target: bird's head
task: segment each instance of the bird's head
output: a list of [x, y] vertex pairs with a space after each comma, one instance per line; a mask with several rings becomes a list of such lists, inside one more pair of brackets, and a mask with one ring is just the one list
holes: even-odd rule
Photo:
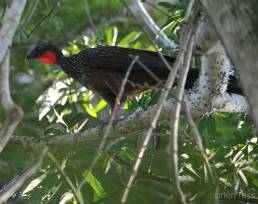
[[58, 60], [62, 57], [63, 57], [63, 55], [60, 49], [57, 47], [51, 44], [47, 43], [40, 43], [28, 54], [26, 58], [27, 60], [31, 59], [35, 59], [35, 58], [40, 61], [47, 64], [58, 64]]

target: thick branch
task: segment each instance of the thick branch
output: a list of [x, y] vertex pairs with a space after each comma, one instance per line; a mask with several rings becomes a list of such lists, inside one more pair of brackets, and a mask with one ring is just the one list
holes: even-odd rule
[[[34, 139], [30, 137], [22, 136], [15, 136], [11, 138], [11, 142], [15, 143], [20, 144], [26, 148], [31, 148], [36, 149], [47, 143], [50, 148], [61, 148], [65, 146], [68, 148], [77, 148], [80, 146], [84, 148], [86, 144], [87, 145], [98, 144], [103, 137], [104, 131], [102, 127], [96, 127], [78, 133], [59, 136], [53, 138], [48, 141]], [[131, 115], [125, 119], [118, 122], [110, 131], [108, 139], [110, 140], [118, 138], [131, 136], [135, 135], [134, 133], [142, 130], [150, 126], [149, 124], [153, 117], [152, 112], [157, 108], [157, 104], [149, 107], [146, 111], [142, 112], [138, 112]], [[174, 109], [175, 101], [174, 99], [169, 99], [171, 100], [166, 101], [160, 116], [160, 120], [168, 121], [169, 120]], [[191, 95], [185, 94], [188, 99], [188, 105], [191, 110], [192, 116], [200, 116], [204, 114], [202, 110], [199, 113], [195, 106], [195, 101], [193, 101], [197, 99], [191, 98]], [[239, 109], [235, 109], [231, 110], [231, 113], [244, 113], [247, 109], [244, 107], [239, 107]], [[226, 100], [225, 105], [218, 110], [221, 112], [230, 112], [226, 109], [228, 106]], [[223, 100], [219, 102], [224, 104]], [[227, 102], [230, 104], [232, 102]], [[217, 110], [212, 111], [216, 112]]]
[[204, 54], [205, 54], [216, 45], [219, 41], [219, 40], [213, 25], [212, 24], [212, 23], [205, 13], [202, 12], [202, 15], [199, 21], [199, 24], [196, 32], [195, 45], [194, 54], [200, 56]]
[[[196, 45], [197, 45], [196, 49], [197, 53], [202, 53], [201, 62], [202, 60], [201, 72], [199, 80], [194, 89], [190, 91], [188, 96], [186, 97], [189, 101], [195, 108], [194, 108], [197, 112], [210, 113], [217, 109], [217, 111], [224, 111], [221, 109], [227, 110], [227, 112], [244, 112], [248, 110], [248, 106], [246, 101], [243, 96], [235, 94], [230, 94], [226, 93], [228, 81], [230, 75], [232, 71], [232, 67], [230, 61], [227, 56], [221, 43], [219, 42], [213, 26], [208, 18], [204, 16], [200, 22], [197, 31]], [[194, 100], [195, 102], [191, 101]]]
[[0, 132], [0, 153], [7, 143], [21, 119], [23, 115], [23, 113], [21, 109], [13, 103], [10, 93], [9, 86], [9, 79], [10, 57], [10, 52], [8, 50], [12, 43], [16, 28], [18, 25], [21, 15], [26, 3], [26, 0], [21, 0], [19, 1], [13, 0], [11, 4], [10, 8], [8, 8], [4, 17], [2, 25], [0, 32], [0, 64], [1, 68], [0, 73], [0, 91], [1, 101], [4, 109], [7, 115], [5, 122]]
[[248, 101], [250, 105], [251, 113], [255, 122], [257, 130], [258, 128], [258, 82], [257, 78], [258, 74], [258, 68], [257, 70], [258, 60], [257, 56], [258, 50], [258, 32], [257, 27], [258, 19], [257, 15], [258, 9], [258, 1], [247, 1], [215, 0], [200, 0], [213, 23], [217, 32], [223, 43], [227, 52], [231, 59], [240, 76], [240, 79], [242, 83], [244, 92], [247, 97]]
[[11, 46], [13, 39], [14, 33], [15, 35], [16, 27], [17, 27], [22, 13], [26, 3], [26, 0], [22, 0], [16, 1], [18, 0], [13, 0], [10, 7], [7, 10], [3, 20], [2, 25], [0, 32], [0, 48], [1, 46], [0, 53], [0, 64], [2, 63], [6, 54], [8, 48]]
[[3, 126], [0, 130], [0, 152], [3, 150], [9, 139], [12, 135], [16, 127], [22, 118], [23, 117], [23, 113], [22, 109], [14, 104], [11, 97], [9, 87], [9, 78], [10, 58], [10, 51], [8, 51], [1, 68], [0, 71], [0, 90], [1, 102], [6, 113], [6, 118], [5, 122]]

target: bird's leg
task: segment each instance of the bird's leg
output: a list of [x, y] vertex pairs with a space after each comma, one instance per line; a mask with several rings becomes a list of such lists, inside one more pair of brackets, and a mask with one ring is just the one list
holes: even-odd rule
[[119, 117], [123, 110], [123, 108], [126, 102], [126, 100], [121, 101], [119, 104], [118, 104], [111, 106], [111, 114], [109, 115], [108, 116], [104, 121], [104, 125], [107, 124], [113, 119], [113, 121], [117, 121], [119, 118]]
[[111, 118], [113, 114], [114, 116], [113, 115], [114, 119], [118, 119], [123, 110], [123, 108], [126, 102], [126, 100], [123, 101], [119, 103], [119, 104], [115, 106], [111, 114]]

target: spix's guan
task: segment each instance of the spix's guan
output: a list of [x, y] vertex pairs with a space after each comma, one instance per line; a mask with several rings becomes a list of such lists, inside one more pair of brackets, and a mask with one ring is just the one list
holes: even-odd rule
[[[35, 58], [44, 63], [48, 64], [59, 65], [64, 71], [68, 75], [76, 80], [84, 86], [101, 96], [110, 106], [112, 110], [114, 109], [120, 88], [124, 77], [135, 55], [139, 57], [139, 61], [143, 64], [158, 78], [162, 81], [166, 80], [169, 73], [169, 70], [156, 52], [126, 48], [115, 46], [105, 46], [94, 48], [89, 48], [69, 57], [64, 57], [64, 56], [59, 48], [53, 45], [47, 43], [43, 43], [36, 46], [27, 57], [27, 59], [31, 59]], [[144, 69], [139, 62], [134, 64], [127, 83], [126, 83], [124, 92], [120, 102], [120, 109], [121, 109], [128, 96], [136, 95], [152, 87], [157, 87], [159, 82]], [[199, 70], [195, 69], [190, 69], [187, 79], [185, 88], [188, 89], [192, 88], [199, 75]], [[228, 92], [233, 93], [241, 93], [241, 90], [238, 85], [235, 77], [231, 76], [228, 87]], [[173, 57], [163, 56], [172, 67], [175, 60]]]

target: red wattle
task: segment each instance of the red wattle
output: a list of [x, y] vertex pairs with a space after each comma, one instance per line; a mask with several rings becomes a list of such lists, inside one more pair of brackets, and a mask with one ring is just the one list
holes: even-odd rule
[[45, 51], [42, 55], [38, 56], [37, 59], [42, 62], [48, 64], [57, 64], [56, 54], [51, 51]]

